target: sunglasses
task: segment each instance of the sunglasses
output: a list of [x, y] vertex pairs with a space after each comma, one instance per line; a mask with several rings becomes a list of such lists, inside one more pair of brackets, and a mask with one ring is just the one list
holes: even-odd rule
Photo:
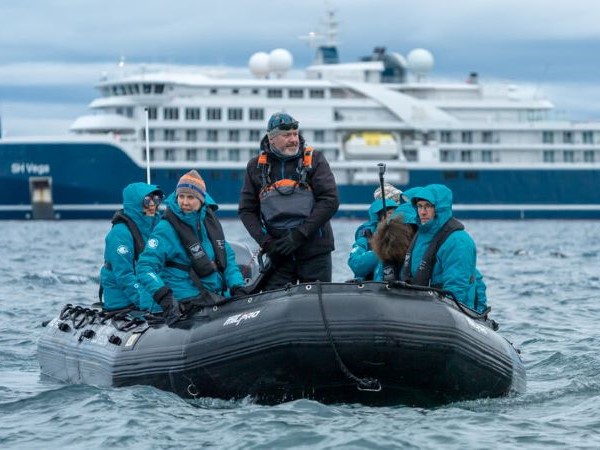
[[148, 195], [144, 197], [143, 202], [143, 207], [146, 208], [150, 207], [152, 203], [155, 207], [158, 207], [162, 201], [162, 196], [158, 194], [153, 194], [155, 195]]
[[275, 127], [275, 128], [279, 129], [283, 131], [297, 130], [298, 128], [298, 122], [294, 122], [287, 124], [288, 123], [283, 123]]

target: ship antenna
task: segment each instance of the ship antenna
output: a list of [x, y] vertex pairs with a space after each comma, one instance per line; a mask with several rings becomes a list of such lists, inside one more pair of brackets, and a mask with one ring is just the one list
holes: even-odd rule
[[150, 166], [149, 131], [149, 111], [147, 107], [145, 109], [145, 136], [146, 158], [146, 181], [149, 185], [151, 181], [150, 172]]
[[384, 213], [385, 215], [386, 207], [386, 202], [384, 186], [384, 176], [386, 169], [386, 164], [384, 163], [378, 163], [379, 173], [379, 177], [381, 193], [382, 204]]

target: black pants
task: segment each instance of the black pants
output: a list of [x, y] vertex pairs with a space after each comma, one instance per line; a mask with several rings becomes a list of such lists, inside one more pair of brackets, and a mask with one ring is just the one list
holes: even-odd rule
[[295, 284], [298, 282], [313, 282], [318, 280], [324, 282], [330, 282], [332, 278], [332, 263], [331, 252], [320, 254], [308, 259], [299, 261], [294, 258], [293, 255], [285, 259], [273, 261], [275, 268], [264, 288], [266, 290], [279, 289], [289, 283]]

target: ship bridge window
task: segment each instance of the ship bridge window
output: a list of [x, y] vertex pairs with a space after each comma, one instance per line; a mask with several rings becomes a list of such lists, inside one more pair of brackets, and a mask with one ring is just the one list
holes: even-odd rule
[[554, 133], [550, 131], [544, 131], [542, 134], [542, 142], [545, 144], [550, 144], [554, 143]]
[[219, 108], [207, 108], [206, 114], [207, 120], [212, 121], [220, 121], [221, 119], [221, 109]]
[[172, 107], [167, 107], [169, 108], [164, 108], [163, 114], [164, 120], [178, 120], [179, 118], [179, 112], [178, 108]]
[[325, 91], [322, 89], [311, 89], [310, 88], [309, 93], [310, 98], [325, 98]]
[[228, 111], [228, 120], [233, 121], [241, 121], [243, 118], [243, 109], [241, 108], [229, 108]]
[[150, 84], [143, 84], [143, 93], [146, 94], [151, 94], [152, 90], [152, 85]]
[[260, 121], [264, 120], [264, 109], [262, 108], [250, 108], [249, 111], [249, 116], [250, 120], [260, 120]]
[[290, 89], [289, 92], [289, 98], [302, 98], [304, 97], [304, 93], [303, 89]]
[[336, 88], [332, 88], [331, 91], [331, 97], [334, 98], [345, 98], [349, 97], [348, 93], [349, 92], [344, 89]]
[[201, 116], [200, 112], [200, 108], [186, 108], [185, 111], [185, 119], [188, 120], [200, 120], [200, 116]]
[[157, 94], [162, 94], [164, 91], [164, 84], [156, 84], [154, 88], [154, 92]]
[[120, 95], [127, 95], [127, 91], [125, 85], [119, 85], [119, 91]]
[[594, 143], [593, 132], [591, 131], [584, 131], [582, 134], [583, 143], [586, 144], [592, 144]]
[[151, 120], [157, 120], [158, 115], [156, 107], [149, 107], [147, 108], [148, 114], [148, 119]]
[[267, 92], [267, 97], [270, 98], [281, 98], [283, 97], [283, 93], [282, 89], [268, 89]]

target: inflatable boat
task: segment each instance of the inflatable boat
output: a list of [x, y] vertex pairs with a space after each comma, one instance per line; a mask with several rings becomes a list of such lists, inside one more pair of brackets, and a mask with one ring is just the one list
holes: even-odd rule
[[58, 316], [46, 323], [39, 341], [38, 356], [42, 374], [64, 382], [106, 386], [151, 385], [187, 398], [208, 397], [235, 399], [249, 397], [258, 403], [273, 404], [306, 397], [326, 403], [348, 402], [374, 405], [442, 403], [476, 398], [504, 396], [525, 391], [526, 373], [519, 352], [497, 332], [495, 322], [466, 308], [436, 290], [397, 283], [366, 282], [318, 283], [289, 285], [285, 288], [230, 300], [220, 305], [191, 308], [183, 319], [169, 327], [159, 317], [134, 311], [108, 313], [94, 308], [66, 305]]

